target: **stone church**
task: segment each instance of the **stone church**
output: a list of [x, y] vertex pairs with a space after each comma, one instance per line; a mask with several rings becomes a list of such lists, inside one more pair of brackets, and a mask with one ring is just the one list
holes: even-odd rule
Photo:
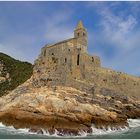
[[[98, 90], [98, 87], [102, 88], [106, 88], [120, 92], [131, 92], [135, 93], [138, 89], [140, 92], [140, 81], [138, 77], [133, 76], [123, 73], [111, 70], [111, 69], [101, 67], [101, 65], [100, 58], [97, 56], [93, 56], [89, 54], [88, 53], [88, 33], [82, 22], [80, 21], [74, 31], [74, 37], [57, 43], [55, 44], [47, 45], [42, 48], [41, 53], [35, 63], [33, 75], [33, 79], [39, 79], [34, 83], [36, 83], [41, 86], [55, 86], [59, 85], [68, 86], [74, 87], [78, 89], [86, 92], [90, 92], [91, 90], [92, 89], [96, 87]], [[133, 89], [135, 85], [135, 90], [133, 90]]]

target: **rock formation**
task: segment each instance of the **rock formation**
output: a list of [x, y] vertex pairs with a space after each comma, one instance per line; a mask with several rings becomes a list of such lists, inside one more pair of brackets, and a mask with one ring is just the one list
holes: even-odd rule
[[9, 94], [0, 98], [0, 121], [7, 125], [12, 125], [16, 128], [30, 128], [31, 133], [32, 132], [42, 133], [42, 129], [48, 130], [52, 135], [56, 129], [59, 133], [59, 135], [79, 135], [80, 130], [89, 133], [92, 131], [91, 127], [93, 124], [98, 128], [109, 128], [107, 127], [115, 128], [127, 126], [127, 118], [140, 118], [140, 102], [139, 98], [140, 86], [140, 78], [101, 67], [100, 58], [96, 56], [89, 55], [87, 51], [87, 32], [82, 23], [80, 22], [74, 32], [74, 38], [70, 39], [51, 45], [43, 46], [41, 53], [35, 63], [32, 77], [23, 84], [19, 86]]

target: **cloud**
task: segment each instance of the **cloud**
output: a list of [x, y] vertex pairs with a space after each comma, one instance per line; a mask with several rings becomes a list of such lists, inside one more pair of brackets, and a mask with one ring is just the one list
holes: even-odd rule
[[49, 21], [48, 20], [47, 18], [45, 25], [47, 25], [43, 27], [45, 27], [45, 38], [51, 43], [52, 43], [62, 40], [66, 39], [70, 37], [73, 37], [73, 29], [70, 21], [72, 14], [72, 12], [68, 10], [67, 11], [66, 10], [60, 11], [49, 16], [51, 17]]
[[128, 15], [125, 19], [119, 16], [114, 15], [114, 14], [109, 11], [104, 10], [101, 14], [102, 18], [100, 25], [101, 26], [103, 30], [102, 29], [102, 33], [105, 35], [106, 39], [109, 39], [110, 43], [112, 43], [116, 46], [121, 48], [122, 49], [131, 49], [133, 46], [134, 48], [133, 43], [134, 43], [132, 39], [132, 32], [134, 36], [135, 32], [134, 30], [137, 23], [137, 22], [136, 18], [131, 15]]
[[[30, 9], [29, 15], [26, 16], [28, 17], [22, 20], [27, 20], [26, 24], [19, 23], [18, 26], [13, 26], [11, 23], [11, 19], [6, 18], [8, 19], [2, 18], [0, 20], [0, 33], [1, 31], [0, 38], [0, 52], [6, 53], [7, 54], [15, 58], [20, 60], [32, 62], [33, 63], [34, 61], [38, 56], [42, 47], [46, 44], [54, 43], [68, 38], [71, 36], [73, 36], [73, 31], [71, 21], [70, 19], [73, 13], [73, 11], [65, 8], [60, 9], [56, 9], [52, 11], [43, 11], [45, 10], [39, 11], [40, 7], [40, 6], [36, 4], [31, 7], [31, 3], [27, 4], [28, 3], [25, 3], [25, 7], [23, 6], [21, 7], [25, 9], [28, 5]], [[40, 12], [41, 18], [40, 16], [39, 20], [43, 21], [38, 23], [33, 24], [34, 21], [29, 22], [28, 18], [32, 15], [36, 8], [38, 12]], [[15, 3], [14, 6], [18, 6]], [[21, 11], [20, 11], [20, 12], [24, 13]]]
[[140, 41], [139, 36], [140, 38], [140, 28], [138, 27], [137, 26], [138, 22], [138, 18], [131, 12], [128, 14], [121, 12], [120, 13], [115, 11], [114, 8], [116, 9], [116, 7], [121, 3], [115, 3], [113, 6], [104, 2], [105, 3], [100, 3], [101, 4], [99, 7], [99, 3], [94, 4], [90, 4], [91, 8], [93, 5], [100, 18], [100, 20], [98, 24], [98, 28], [100, 28], [97, 32], [93, 32], [89, 33], [92, 34], [89, 36], [93, 36], [94, 40], [93, 42], [91, 39], [91, 44], [95, 44], [94, 45], [96, 49], [96, 53], [100, 55], [102, 59], [104, 67], [108, 67], [113, 68], [113, 69], [125, 72], [132, 74], [138, 75], [140, 70], [139, 63], [140, 59], [139, 57], [140, 51], [139, 47]]

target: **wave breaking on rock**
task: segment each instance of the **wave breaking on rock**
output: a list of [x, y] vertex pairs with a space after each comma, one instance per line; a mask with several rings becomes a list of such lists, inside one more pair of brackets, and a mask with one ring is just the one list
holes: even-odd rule
[[60, 137], [71, 138], [75, 138], [77, 137], [82, 138], [90, 136], [101, 135], [106, 135], [110, 134], [112, 135], [117, 134], [124, 133], [128, 131], [132, 128], [140, 127], [140, 120], [138, 119], [128, 119], [128, 125], [129, 123], [128, 127], [126, 127], [120, 128], [122, 127], [117, 128], [113, 128], [109, 127], [107, 128], [97, 129], [94, 124], [91, 127], [91, 132], [81, 131], [79, 131], [75, 136], [75, 134], [71, 132], [67, 133], [65, 133], [65, 131], [54, 129], [54, 131], [51, 131], [51, 132], [46, 129], [47, 130], [43, 129], [38, 130], [32, 129], [32, 130], [27, 128], [23, 129], [16, 129], [12, 126], [6, 126], [2, 123], [0, 123], [0, 131], [3, 130], [5, 130], [14, 135], [16, 134], [21, 135], [36, 135], [46, 137], [58, 137], [62, 138]]

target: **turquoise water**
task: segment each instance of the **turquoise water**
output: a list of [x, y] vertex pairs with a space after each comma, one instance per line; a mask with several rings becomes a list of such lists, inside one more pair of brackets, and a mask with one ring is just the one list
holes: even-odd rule
[[128, 120], [129, 125], [130, 126], [124, 129], [114, 130], [108, 129], [107, 131], [105, 130], [97, 129], [93, 127], [92, 128], [93, 133], [90, 135], [85, 134], [87, 133], [80, 132], [81, 136], [77, 137], [73, 137], [65, 136], [63, 137], [57, 136], [57, 132], [53, 135], [49, 135], [49, 134], [44, 132], [44, 134], [42, 135], [30, 133], [29, 134], [28, 129], [19, 129], [17, 130], [12, 127], [8, 127], [4, 126], [1, 122], [0, 127], [0, 138], [3, 139], [5, 138], [10, 139], [24, 139], [22, 138], [27, 139], [38, 139], [42, 138], [41, 139], [45, 138], [45, 139], [49, 138], [49, 139], [53, 138], [57, 139], [56, 138], [74, 138], [85, 138], [106, 139], [140, 139], [140, 120], [135, 120], [136, 119], [132, 120]]

